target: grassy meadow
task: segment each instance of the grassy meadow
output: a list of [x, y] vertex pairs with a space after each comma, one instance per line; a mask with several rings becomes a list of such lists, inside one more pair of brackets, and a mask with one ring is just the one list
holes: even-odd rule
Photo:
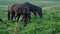
[[[16, 3], [25, 2], [27, 1], [35, 5], [42, 7], [43, 11], [43, 16], [40, 20], [39, 16], [38, 16], [34, 18], [34, 16], [35, 15], [31, 14], [31, 22], [28, 24], [27, 25], [24, 29], [23, 25], [23, 22], [21, 22], [22, 15], [19, 21], [19, 25], [18, 23], [19, 27], [19, 34], [60, 34], [60, 1], [58, 0], [57, 2], [56, 0], [50, 1], [45, 0], [47, 1], [42, 0], [44, 1], [40, 0], [34, 0], [36, 1], [31, 0], [33, 1], [29, 0], [23, 0], [25, 1], [21, 0], [22, 1], [18, 0], [5, 0], [7, 1], [3, 0], [0, 0], [0, 16], [3, 20], [5, 22], [1, 23], [3, 22], [0, 22], [0, 34], [14, 34], [14, 32], [15, 22], [11, 21], [8, 21], [7, 18], [7, 10], [8, 8], [7, 7], [12, 4]], [[38, 2], [37, 3], [37, 1], [38, 1]]]

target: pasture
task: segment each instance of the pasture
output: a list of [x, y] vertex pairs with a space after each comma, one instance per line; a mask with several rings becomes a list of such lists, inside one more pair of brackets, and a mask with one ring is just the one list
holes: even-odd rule
[[[31, 3], [35, 4], [35, 5], [37, 5], [37, 6], [43, 6], [43, 18], [41, 19], [39, 18], [39, 16], [38, 16], [34, 18], [34, 15], [33, 14], [31, 14], [31, 17], [32, 17], [31, 20], [30, 24], [27, 25], [25, 28], [23, 28], [23, 24], [22, 24], [21, 19], [22, 19], [22, 15], [19, 21], [19, 34], [60, 34], [60, 2], [59, 1], [53, 1], [51, 2], [51, 1], [46, 1], [44, 2], [43, 0], [40, 4], [39, 3], [40, 1], [37, 2], [37, 0], [33, 1]], [[9, 21], [7, 20], [7, 6], [8, 6], [8, 4], [10, 5], [13, 2], [9, 1], [10, 3], [7, 2], [7, 3], [5, 2], [5, 4], [2, 2], [2, 0], [1, 0], [1, 2], [0, 2], [0, 15], [4, 22], [2, 23], [2, 22], [0, 22], [0, 34], [13, 34], [14, 33], [15, 22]], [[19, 2], [17, 0], [15, 1], [13, 0], [14, 2], [13, 3], [16, 3], [16, 1]], [[21, 0], [20, 2], [25, 2]], [[34, 3], [37, 2], [36, 4]], [[30, 2], [30, 0], [28, 2]], [[53, 7], [54, 5], [55, 7]], [[8, 1], [8, 0], [5, 1]], [[46, 3], [44, 4], [44, 3]], [[40, 5], [40, 4], [42, 4]], [[4, 1], [4, 0], [3, 1]], [[47, 7], [47, 8], [46, 8]]]

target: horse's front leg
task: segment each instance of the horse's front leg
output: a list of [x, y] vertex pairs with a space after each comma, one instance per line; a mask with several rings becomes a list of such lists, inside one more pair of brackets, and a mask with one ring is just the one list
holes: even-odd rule
[[37, 16], [36, 10], [33, 8], [32, 11], [35, 17]]
[[27, 26], [27, 16], [23, 15], [23, 21], [24, 27]]
[[31, 17], [30, 13], [28, 16], [27, 14], [27, 19], [29, 23], [30, 21]]
[[15, 22], [18, 22], [21, 15], [17, 16], [17, 21]]

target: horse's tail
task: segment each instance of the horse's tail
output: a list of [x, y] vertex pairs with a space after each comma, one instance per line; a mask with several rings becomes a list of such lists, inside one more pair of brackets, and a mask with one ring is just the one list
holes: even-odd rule
[[10, 13], [8, 9], [8, 20], [10, 20]]

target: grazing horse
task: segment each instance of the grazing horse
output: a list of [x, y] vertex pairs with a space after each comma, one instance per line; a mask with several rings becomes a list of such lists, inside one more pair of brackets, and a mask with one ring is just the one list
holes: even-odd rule
[[36, 14], [37, 12], [40, 17], [41, 19], [42, 15], [42, 8], [34, 5], [28, 2], [25, 2], [25, 4], [29, 6], [29, 11], [32, 11], [36, 17]]
[[18, 22], [21, 15], [23, 15], [24, 26], [26, 26], [27, 21], [30, 21], [30, 14], [31, 14], [29, 10], [29, 7], [24, 3], [20, 4], [15, 4], [8, 7], [8, 20], [10, 20], [10, 17], [12, 21], [14, 17], [16, 20], [16, 22]]

